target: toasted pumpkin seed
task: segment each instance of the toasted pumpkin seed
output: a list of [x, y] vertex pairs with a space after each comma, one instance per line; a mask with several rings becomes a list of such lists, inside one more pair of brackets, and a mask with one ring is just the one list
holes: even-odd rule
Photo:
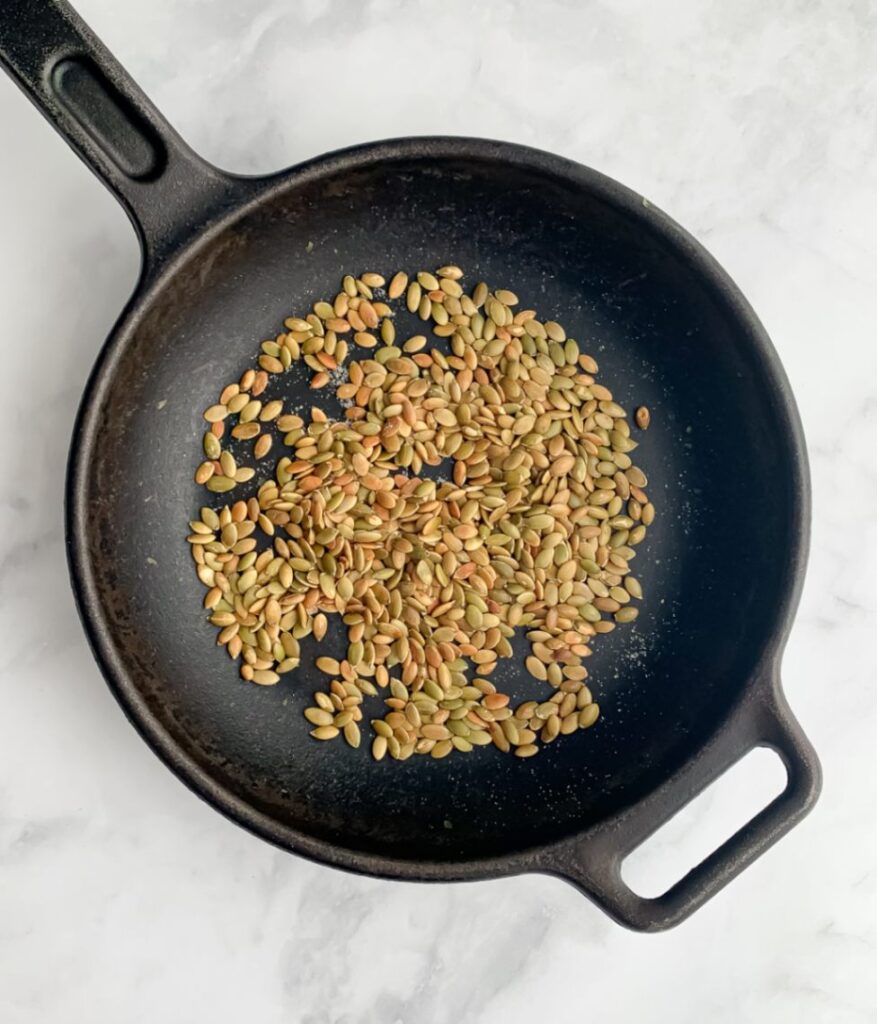
[[[341, 614], [348, 631], [347, 659], [317, 658], [330, 682], [305, 712], [315, 737], [360, 745], [363, 696], [385, 694], [385, 719], [373, 719], [372, 757], [404, 760], [416, 753], [438, 758], [490, 744], [525, 758], [556, 738], [593, 725], [600, 712], [583, 680], [591, 638], [635, 619], [643, 588], [630, 572], [630, 562], [656, 514], [645, 492], [647, 477], [632, 461], [631, 425], [607, 388], [593, 380], [598, 365], [556, 321], [539, 321], [534, 310], [511, 311], [519, 297], [479, 282], [470, 297], [461, 290], [461, 268], [448, 264], [435, 272], [395, 273], [386, 289], [448, 340], [450, 353], [430, 348], [426, 333], [397, 344], [392, 308], [374, 295], [386, 283], [380, 274], [347, 275], [333, 301], [318, 302], [306, 317], [287, 317], [284, 332], [260, 344], [259, 366], [225, 388], [205, 415], [204, 456], [195, 478], [216, 494], [253, 479], [255, 472], [221, 447], [229, 416], [233, 440], [252, 440], [257, 461], [271, 452], [275, 422], [288, 452], [276, 462], [275, 479], [262, 481], [254, 496], [218, 510], [202, 509], [188, 536], [199, 579], [210, 589], [204, 605], [244, 680], [271, 686], [300, 664], [299, 640], [311, 633], [320, 642], [328, 635], [328, 612]], [[362, 351], [337, 384], [337, 398], [350, 406], [343, 422], [334, 423], [317, 407], [308, 416], [283, 415], [281, 400], [260, 401], [270, 376], [301, 360], [312, 370], [311, 387], [327, 386], [347, 360], [349, 332]], [[555, 696], [514, 706], [487, 678], [512, 651], [510, 639], [518, 627], [527, 630], [532, 650], [525, 667]], [[444, 458], [453, 459], [453, 480], [437, 482], [422, 477], [424, 466], [438, 466]], [[632, 418], [640, 430], [648, 427], [649, 411], [641, 405]], [[271, 539], [272, 547], [257, 551], [256, 527]], [[482, 673], [473, 686], [466, 681], [469, 663]]]

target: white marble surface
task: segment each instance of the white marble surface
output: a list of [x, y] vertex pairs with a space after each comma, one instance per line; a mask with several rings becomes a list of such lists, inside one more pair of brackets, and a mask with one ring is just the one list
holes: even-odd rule
[[[4, 402], [0, 462], [0, 1022], [14, 1024], [258, 1021], [262, 1024], [522, 1024], [535, 1018], [553, 1021], [842, 1024], [877, 1021], [877, 816], [874, 797], [877, 697], [874, 681], [877, 404], [877, 14], [868, 0], [605, 2], [334, 0], [80, 0], [79, 8], [187, 138], [209, 158], [237, 171], [266, 171], [357, 140], [430, 132], [501, 136], [559, 152], [608, 172], [654, 199], [702, 239], [742, 286], [774, 338], [798, 396], [810, 445], [815, 493], [813, 556], [800, 615], [784, 662], [789, 698], [822, 755], [826, 779], [822, 800], [810, 818], [689, 922], [664, 936], [625, 933], [561, 882], [539, 876], [456, 887], [421, 887], [351, 877], [286, 856], [224, 821], [185, 790], [134, 735], [103, 684], [83, 641], [68, 588], [62, 541], [62, 484], [67, 442], [80, 390], [101, 341], [135, 280], [138, 256], [133, 234], [111, 198], [5, 78], [0, 78], [0, 353]], [[684, 858], [698, 829], [719, 838], [749, 811], [761, 773], [752, 769], [735, 779], [728, 802], [708, 797], [659, 846], [659, 854]]]

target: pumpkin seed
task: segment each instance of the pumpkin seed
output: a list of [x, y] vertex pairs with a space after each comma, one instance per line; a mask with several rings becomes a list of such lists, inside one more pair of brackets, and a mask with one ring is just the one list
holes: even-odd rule
[[330, 740], [335, 738], [340, 734], [340, 730], [333, 726], [329, 725], [327, 726], [321, 726], [311, 730], [310, 735], [316, 739], [321, 740]]
[[400, 297], [405, 292], [408, 282], [408, 276], [404, 272], [400, 271], [395, 274], [391, 280], [387, 290], [388, 297], [392, 300]]

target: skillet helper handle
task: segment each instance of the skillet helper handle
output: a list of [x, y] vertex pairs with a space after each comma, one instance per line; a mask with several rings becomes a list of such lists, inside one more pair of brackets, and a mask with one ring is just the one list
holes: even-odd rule
[[[559, 862], [549, 865], [549, 870], [571, 881], [619, 923], [638, 931], [657, 931], [670, 928], [692, 914], [777, 841], [806, 815], [817, 799], [821, 785], [821, 770], [814, 750], [792, 714], [777, 684], [753, 695], [723, 731], [695, 760], [651, 795], [631, 808], [607, 827], [570, 844], [561, 851]], [[787, 782], [783, 792], [661, 896], [654, 898], [641, 897], [628, 887], [621, 875], [622, 862], [630, 853], [746, 753], [761, 745], [776, 750], [787, 770]]]
[[119, 198], [134, 223], [142, 246], [146, 270], [198, 229], [208, 209], [215, 209], [239, 179], [223, 174], [202, 160], [187, 146], [65, 0], [2, 0], [0, 7], [0, 62], [83, 160]]

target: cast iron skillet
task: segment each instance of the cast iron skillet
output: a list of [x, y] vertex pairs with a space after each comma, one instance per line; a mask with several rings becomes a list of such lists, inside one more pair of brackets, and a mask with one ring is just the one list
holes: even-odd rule
[[[808, 537], [809, 489], [801, 428], [786, 378], [764, 330], [734, 284], [694, 239], [640, 196], [596, 172], [548, 154], [508, 144], [463, 138], [410, 138], [355, 147], [265, 178], [241, 178], [211, 167], [190, 151], [65, 2], [5, 0], [0, 15], [0, 56], [21, 87], [125, 205], [144, 250], [141, 280], [101, 352], [86, 389], [72, 441], [67, 501], [67, 540], [72, 580], [84, 625], [107, 682], [141, 735], [189, 786], [229, 817], [280, 846], [328, 864], [386, 877], [428, 880], [480, 879], [534, 870], [563, 876], [628, 927], [665, 929], [691, 913], [803, 817], [819, 794], [819, 763], [781, 695], [778, 664], [802, 583]], [[654, 422], [639, 452], [660, 514], [636, 565], [647, 595], [638, 624], [602, 638], [589, 666], [604, 716], [597, 728], [556, 742], [531, 761], [516, 760], [491, 749], [449, 759], [376, 764], [367, 753], [309, 741], [301, 711], [314, 683], [306, 669], [273, 689], [244, 686], [203, 620], [202, 590], [188, 558], [185, 525], [205, 493], [193, 483], [203, 411], [225, 381], [236, 378], [290, 311], [305, 309], [352, 269], [417, 269], [454, 261], [471, 275], [511, 287], [543, 316], [557, 318], [595, 354], [620, 403], [650, 405]], [[641, 899], [624, 884], [619, 867], [627, 854], [726, 768], [757, 744], [775, 748], [789, 769], [786, 791], [659, 899]], [[519, 660], [506, 680], [516, 698], [534, 690]]]

